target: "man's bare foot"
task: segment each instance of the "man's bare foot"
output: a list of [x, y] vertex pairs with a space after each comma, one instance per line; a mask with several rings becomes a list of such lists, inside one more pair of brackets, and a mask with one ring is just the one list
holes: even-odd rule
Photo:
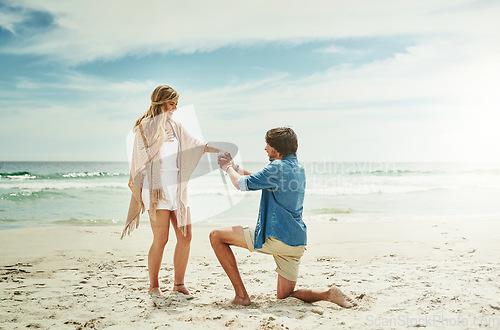
[[247, 306], [251, 304], [250, 298], [248, 296], [244, 297], [235, 296], [234, 301], [233, 299], [232, 304], [236, 305], [240, 305]]
[[190, 295], [190, 293], [187, 288], [186, 288], [184, 284], [174, 284], [173, 290], [174, 292], [178, 292], [182, 293], [186, 295]]
[[157, 296], [161, 296], [159, 297], [163, 296], [163, 295], [159, 287], [152, 287], [154, 288], [149, 288], [149, 293], [152, 295]]
[[357, 304], [355, 301], [343, 293], [338, 287], [334, 286], [329, 289], [328, 294], [328, 298], [327, 300], [345, 308], [350, 308], [356, 306]]

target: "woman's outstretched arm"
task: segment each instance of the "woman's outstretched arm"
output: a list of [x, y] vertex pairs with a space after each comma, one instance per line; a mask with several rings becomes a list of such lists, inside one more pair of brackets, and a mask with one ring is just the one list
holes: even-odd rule
[[208, 143], [205, 147], [205, 153], [218, 153], [223, 151], [217, 148], [208, 146]]

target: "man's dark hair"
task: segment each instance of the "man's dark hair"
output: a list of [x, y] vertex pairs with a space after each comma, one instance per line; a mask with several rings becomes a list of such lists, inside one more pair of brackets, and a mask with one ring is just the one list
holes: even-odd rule
[[290, 128], [286, 127], [279, 127], [267, 131], [265, 138], [267, 143], [272, 147], [277, 150], [282, 157], [285, 157], [291, 154], [295, 155], [298, 147], [298, 143], [297, 136], [294, 131]]

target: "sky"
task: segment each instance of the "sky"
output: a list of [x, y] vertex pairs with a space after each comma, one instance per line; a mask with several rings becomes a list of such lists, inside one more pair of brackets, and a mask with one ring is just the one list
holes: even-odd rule
[[168, 83], [180, 93], [179, 106], [194, 104], [204, 140], [232, 142], [238, 146], [244, 161], [266, 161], [264, 134], [268, 129], [281, 126], [293, 127], [299, 138], [298, 160], [309, 161], [435, 162], [500, 162], [500, 20], [500, 1], [445, 0], [329, 1], [179, 1], [84, 0], [80, 1], [0, 0], [0, 161], [127, 161], [126, 136], [137, 118], [148, 109], [152, 92], [156, 86]]

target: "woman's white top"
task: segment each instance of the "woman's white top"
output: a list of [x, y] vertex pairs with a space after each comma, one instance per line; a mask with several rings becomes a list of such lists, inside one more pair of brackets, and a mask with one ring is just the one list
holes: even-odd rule
[[[176, 137], [173, 137], [173, 141], [168, 141], [163, 144], [160, 149], [161, 165], [161, 178], [162, 182], [163, 196], [166, 200], [160, 198], [158, 209], [176, 210], [178, 201], [177, 195], [178, 181], [178, 175], [179, 169], [177, 165], [177, 156], [179, 143]], [[143, 174], [145, 174], [142, 192], [142, 200], [147, 211], [150, 207], [150, 200], [147, 174], [144, 169]]]

